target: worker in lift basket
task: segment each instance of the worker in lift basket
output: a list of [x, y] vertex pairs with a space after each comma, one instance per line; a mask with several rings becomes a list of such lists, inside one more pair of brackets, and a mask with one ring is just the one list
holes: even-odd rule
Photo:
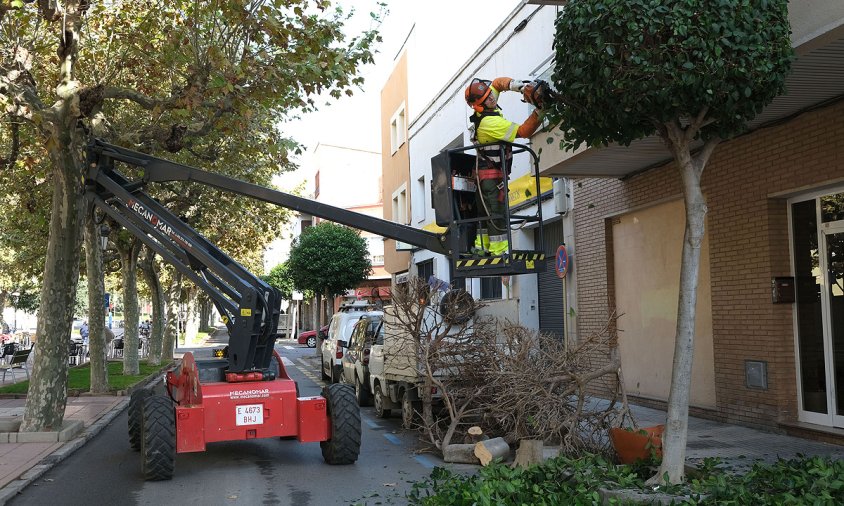
[[[520, 81], [507, 77], [500, 77], [490, 81], [474, 78], [465, 90], [466, 103], [474, 110], [469, 119], [473, 126], [472, 141], [476, 144], [484, 144], [502, 141], [512, 142], [517, 138], [528, 138], [541, 126], [541, 114], [538, 109], [533, 111], [521, 125], [505, 118], [497, 104], [498, 95], [503, 91], [512, 91], [524, 94], [531, 83]], [[478, 147], [478, 163], [475, 178], [478, 183], [478, 208], [486, 210], [486, 216], [497, 215], [501, 217], [487, 221], [487, 229], [480, 228], [476, 235], [473, 253], [477, 254], [499, 256], [505, 254], [509, 248], [507, 240], [507, 224], [504, 218], [506, 201], [504, 191], [504, 178], [510, 173], [511, 151], [508, 147], [505, 151], [505, 159], [502, 167], [500, 145]]]

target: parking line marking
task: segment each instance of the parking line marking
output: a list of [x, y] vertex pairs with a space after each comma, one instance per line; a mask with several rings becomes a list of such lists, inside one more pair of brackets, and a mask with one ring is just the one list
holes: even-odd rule
[[397, 445], [402, 445], [402, 443], [400, 439], [396, 436], [392, 434], [385, 433], [383, 436], [389, 441], [394, 444]]
[[424, 467], [430, 469], [434, 469], [435, 465], [427, 456], [423, 455], [418, 455], [413, 458]]
[[282, 347], [289, 350], [293, 350], [294, 348], [293, 346], [285, 345]]
[[281, 356], [282, 362], [285, 366], [292, 366], [294, 365], [292, 361], [288, 358], [283, 356], [282, 358]]
[[372, 428], [374, 429], [378, 429], [382, 427], [376, 422], [372, 420], [365, 419], [364, 421]]

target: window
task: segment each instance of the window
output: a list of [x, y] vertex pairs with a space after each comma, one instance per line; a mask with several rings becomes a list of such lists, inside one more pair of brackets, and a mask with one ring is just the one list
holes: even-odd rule
[[414, 193], [412, 196], [411, 205], [414, 219], [417, 223], [421, 223], [425, 221], [426, 209], [427, 209], [425, 195], [425, 176], [423, 175], [416, 182]]
[[398, 109], [393, 115], [390, 121], [391, 151], [391, 154], [395, 154], [399, 148], [406, 142], [406, 116], [404, 102]]
[[434, 275], [433, 260], [428, 260], [417, 263], [417, 276], [421, 279], [426, 281]]
[[367, 247], [372, 265], [377, 266], [384, 264], [384, 239], [379, 236], [371, 236], [366, 238], [367, 243]]
[[406, 225], [407, 224], [407, 195], [406, 186], [403, 184], [400, 188], [393, 193], [392, 200], [392, 222], [398, 223]]
[[502, 296], [502, 286], [500, 277], [485, 277], [481, 279], [481, 292], [480, 299], [500, 299]]

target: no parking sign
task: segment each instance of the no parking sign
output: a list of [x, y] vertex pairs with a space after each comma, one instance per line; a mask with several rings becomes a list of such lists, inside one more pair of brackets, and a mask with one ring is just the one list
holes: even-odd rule
[[569, 259], [567, 251], [565, 245], [560, 245], [557, 250], [555, 257], [555, 269], [558, 277], [561, 279], [565, 278], [569, 267]]

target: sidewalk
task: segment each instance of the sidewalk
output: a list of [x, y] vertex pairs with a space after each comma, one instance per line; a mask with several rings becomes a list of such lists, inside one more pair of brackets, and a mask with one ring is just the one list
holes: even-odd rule
[[[65, 419], [82, 421], [85, 430], [68, 442], [3, 443], [0, 439], [0, 506], [96, 435], [128, 406], [128, 397], [105, 397], [81, 396], [68, 398]], [[750, 467], [754, 461], [774, 462], [778, 457], [791, 458], [801, 454], [807, 456], [826, 456], [838, 459], [844, 458], [844, 447], [749, 428], [690, 417], [687, 448], [687, 463], [691, 465], [699, 464], [706, 457], [717, 457], [732, 470], [739, 471]], [[665, 413], [655, 409], [633, 406], [633, 411], [639, 426], [647, 426], [665, 422]], [[0, 399], [0, 417], [19, 415], [23, 413], [24, 399]], [[207, 346], [220, 345], [220, 335], [207, 339], [203, 344]], [[210, 349], [206, 348], [177, 349], [178, 356], [189, 350]]]

